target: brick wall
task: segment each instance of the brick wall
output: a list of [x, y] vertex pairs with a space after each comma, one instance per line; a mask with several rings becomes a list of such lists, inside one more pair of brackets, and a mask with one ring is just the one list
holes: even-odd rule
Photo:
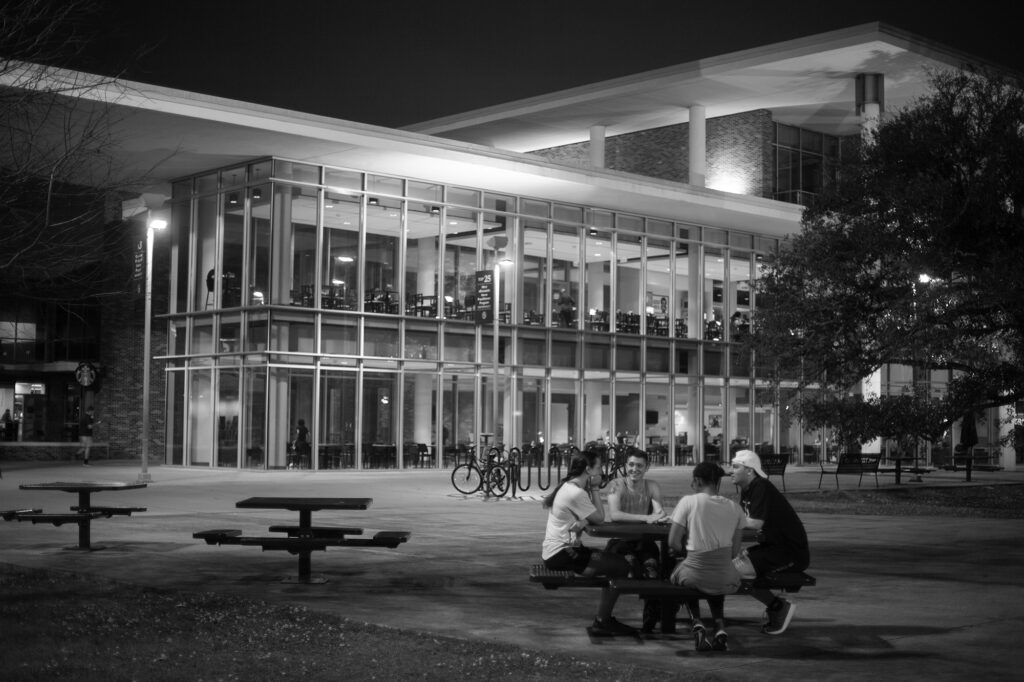
[[[724, 174], [735, 176], [756, 196], [770, 196], [772, 189], [773, 165], [771, 113], [766, 110], [757, 110], [707, 120], [707, 178], [711, 181]], [[677, 182], [687, 182], [689, 174], [688, 159], [688, 123], [669, 126], [608, 137], [605, 142], [605, 166], [610, 169]], [[589, 166], [589, 145], [588, 141], [530, 152], [551, 161], [582, 167]]]
[[[142, 447], [142, 403], [144, 375], [143, 345], [144, 317], [144, 299], [128, 292], [102, 297], [102, 322], [100, 359], [102, 367], [102, 385], [97, 397], [97, 415], [104, 423], [97, 429], [96, 440], [109, 442], [111, 459], [140, 458]], [[165, 382], [162, 362], [152, 362], [150, 378], [150, 460], [157, 462], [164, 461], [164, 424]], [[154, 246], [153, 305], [154, 316], [167, 311], [168, 267], [167, 240], [157, 238]], [[151, 351], [154, 356], [166, 355], [166, 323], [155, 318], [152, 325]], [[145, 224], [140, 220], [134, 225], [127, 248], [134, 248], [134, 238], [145, 239]]]

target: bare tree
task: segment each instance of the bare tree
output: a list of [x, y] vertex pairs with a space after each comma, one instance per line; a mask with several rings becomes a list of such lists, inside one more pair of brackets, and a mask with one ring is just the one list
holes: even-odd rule
[[111, 258], [123, 257], [123, 230], [118, 209], [125, 189], [135, 183], [118, 171], [113, 130], [117, 115], [110, 97], [86, 96], [116, 88], [116, 80], [73, 73], [47, 65], [75, 57], [89, 41], [78, 32], [92, 8], [83, 1], [14, 0], [0, 5], [0, 286], [8, 295], [72, 298], [119, 286], [116, 278], [127, 278], [127, 267], [112, 267]]

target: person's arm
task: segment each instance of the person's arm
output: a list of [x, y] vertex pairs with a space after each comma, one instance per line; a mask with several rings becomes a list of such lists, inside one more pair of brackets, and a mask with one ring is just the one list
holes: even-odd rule
[[746, 516], [745, 527], [760, 531], [764, 525], [764, 520], [767, 516], [767, 500], [760, 485], [756, 485], [749, 490], [749, 495], [744, 506]]
[[666, 513], [663, 506], [660, 487], [655, 481], [649, 481], [648, 483], [651, 496], [651, 505], [653, 510], [654, 522], [659, 521], [667, 517]]
[[591, 480], [587, 486], [586, 491], [589, 497], [590, 501], [594, 507], [594, 512], [587, 516], [586, 519], [591, 525], [600, 525], [605, 523], [605, 510], [600, 495], [599, 489]]
[[668, 538], [668, 542], [670, 553], [680, 556], [683, 552], [684, 543], [687, 531], [686, 527], [677, 523], [673, 518], [670, 529]]
[[732, 557], [734, 558], [740, 554], [742, 547], [742, 542], [743, 526], [741, 523], [734, 531], [732, 542]]

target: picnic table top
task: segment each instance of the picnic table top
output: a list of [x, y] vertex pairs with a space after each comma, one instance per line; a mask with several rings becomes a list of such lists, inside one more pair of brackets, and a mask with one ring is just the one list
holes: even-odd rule
[[643, 522], [609, 522], [599, 525], [593, 525], [587, 526], [586, 531], [589, 535], [596, 537], [628, 539], [649, 538], [655, 539], [668, 538], [671, 523], [659, 523], [651, 524]]
[[367, 510], [372, 503], [372, 498], [298, 497], [251, 497], [236, 503], [236, 508], [283, 509], [294, 511], [344, 510]]
[[77, 481], [79, 482], [53, 482], [26, 484], [18, 485], [21, 490], [56, 490], [68, 492], [81, 492], [136, 489], [147, 487], [148, 483], [128, 482]]

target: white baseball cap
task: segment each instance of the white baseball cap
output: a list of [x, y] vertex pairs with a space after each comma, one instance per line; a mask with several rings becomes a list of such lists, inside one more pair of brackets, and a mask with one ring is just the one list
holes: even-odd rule
[[753, 450], [741, 450], [736, 452], [732, 460], [732, 465], [742, 465], [751, 468], [762, 478], [768, 478], [763, 470], [759, 456]]

